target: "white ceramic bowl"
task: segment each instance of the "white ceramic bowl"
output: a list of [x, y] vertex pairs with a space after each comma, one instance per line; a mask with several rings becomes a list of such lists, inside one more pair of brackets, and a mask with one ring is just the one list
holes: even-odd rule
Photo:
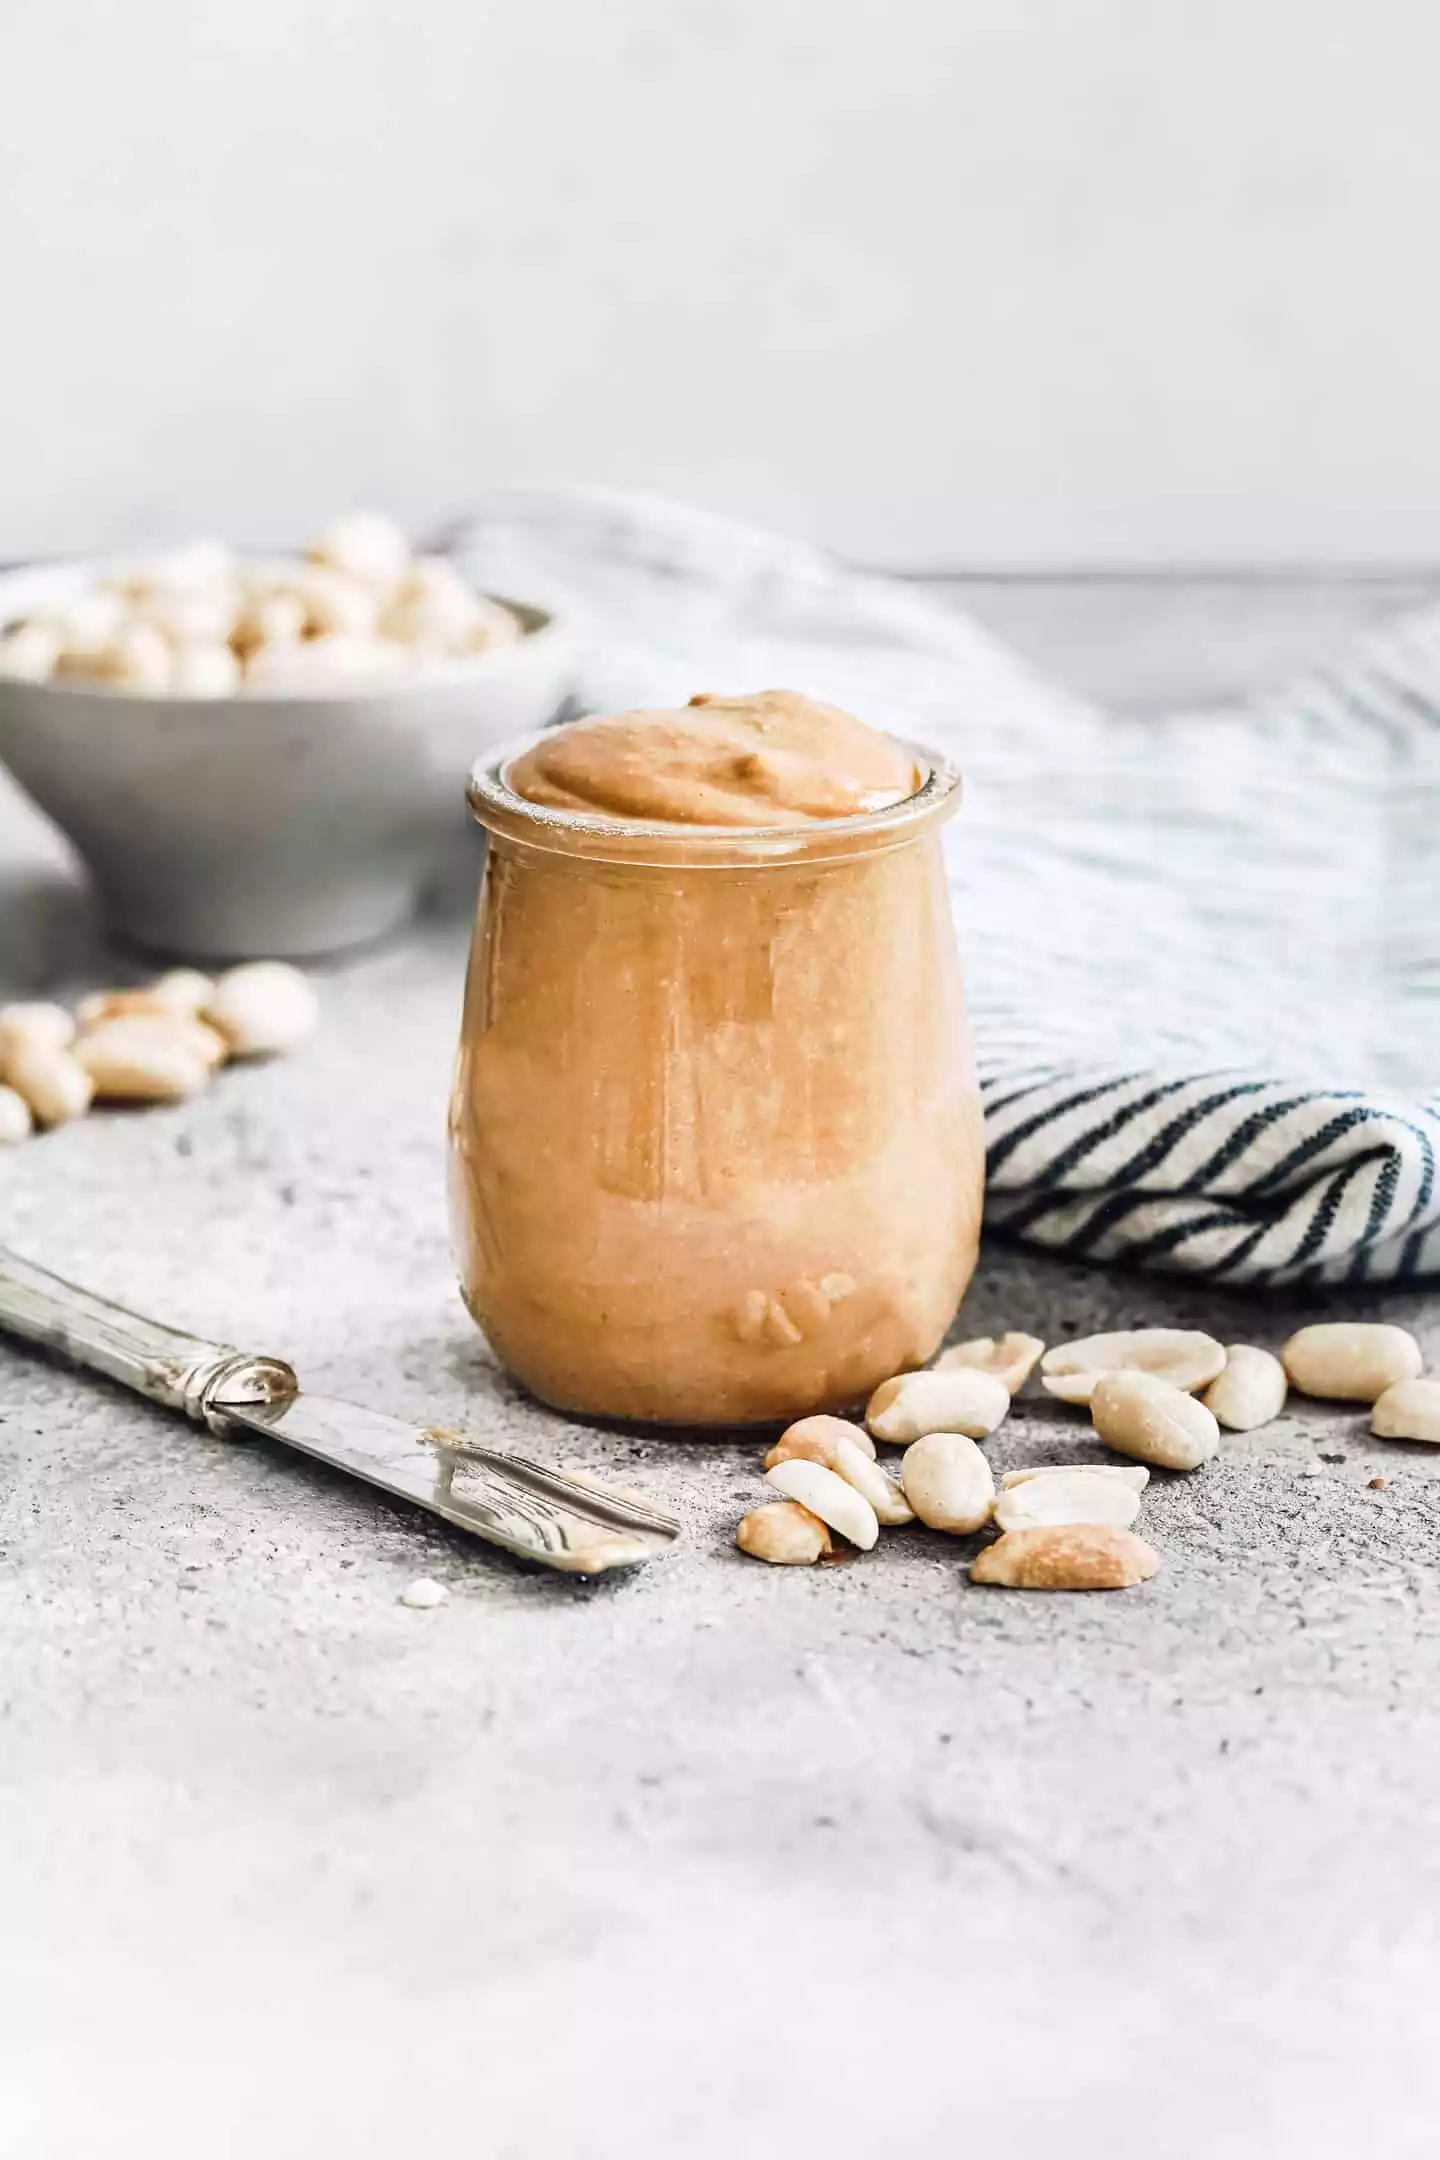
[[[404, 921], [469, 826], [464, 789], [476, 756], [509, 737], [540, 727], [561, 706], [568, 684], [568, 638], [563, 624], [543, 611], [506, 599], [526, 630], [522, 639], [397, 684], [302, 696], [266, 694], [217, 699], [166, 697], [0, 677], [0, 761], [78, 849], [116, 934], [154, 952], [217, 960], [247, 955], [314, 957], [374, 939]], [[72, 563], [0, 574], [0, 625], [95, 584], [105, 565]]]

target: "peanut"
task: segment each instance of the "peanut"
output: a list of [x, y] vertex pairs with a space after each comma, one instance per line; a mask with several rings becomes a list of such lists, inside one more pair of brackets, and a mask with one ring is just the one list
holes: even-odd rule
[[28, 1138], [33, 1130], [33, 1118], [27, 1100], [9, 1085], [0, 1085], [0, 1145], [14, 1145]]
[[92, 1079], [68, 1049], [33, 1041], [10, 1053], [5, 1067], [9, 1085], [25, 1099], [37, 1123], [51, 1128], [83, 1116], [89, 1109], [94, 1092]]
[[248, 692], [289, 696], [309, 696], [339, 692], [391, 682], [404, 672], [407, 662], [406, 649], [366, 634], [337, 633], [318, 635], [294, 645], [270, 644], [255, 649], [247, 662], [243, 688]]
[[98, 1099], [162, 1103], [183, 1101], [207, 1086], [211, 1067], [201, 1046], [193, 1039], [197, 1024], [184, 1019], [157, 1019], [135, 1015], [103, 1021], [81, 1037], [72, 1055], [90, 1077]]
[[45, 624], [59, 639], [61, 651], [77, 658], [84, 653], [94, 654], [109, 646], [125, 627], [128, 617], [125, 601], [116, 593], [102, 588], [74, 594], [40, 610], [35, 619]]
[[447, 561], [434, 559], [423, 577], [413, 573], [404, 580], [381, 612], [378, 625], [381, 634], [403, 644], [419, 646], [442, 654], [462, 652], [485, 627], [487, 604], [480, 599]]
[[278, 1055], [291, 1050], [312, 1033], [318, 1022], [318, 1002], [306, 977], [289, 963], [260, 961], [240, 965], [220, 977], [202, 1011], [202, 1018], [219, 1031], [235, 1057]]
[[259, 589], [250, 593], [243, 603], [230, 639], [233, 650], [242, 657], [247, 657], [263, 646], [291, 646], [299, 643], [305, 633], [307, 618], [306, 605], [299, 595], [281, 585], [278, 589]]
[[1108, 1524], [1123, 1529], [1128, 1528], [1140, 1510], [1140, 1495], [1129, 1484], [1093, 1471], [1081, 1469], [1023, 1481], [1020, 1485], [1001, 1491], [994, 1504], [993, 1519], [1004, 1532], [1036, 1527], [1078, 1524]]
[[868, 1501], [882, 1527], [900, 1526], [914, 1520], [913, 1511], [902, 1490], [888, 1474], [880, 1468], [874, 1457], [873, 1449], [868, 1453], [855, 1441], [846, 1437], [837, 1442], [832, 1468]]
[[1372, 1403], [1393, 1384], [1419, 1376], [1424, 1362], [1416, 1337], [1398, 1326], [1374, 1323], [1323, 1323], [1303, 1327], [1288, 1338], [1280, 1354], [1291, 1383], [1304, 1394], [1321, 1398]]
[[366, 585], [386, 587], [402, 579], [410, 560], [409, 544], [403, 532], [389, 519], [377, 513], [362, 512], [338, 519], [328, 526], [306, 551], [311, 562], [328, 567]]
[[238, 565], [233, 551], [223, 540], [202, 538], [182, 544], [158, 556], [119, 564], [103, 582], [101, 588], [140, 602], [155, 595], [205, 595], [232, 589], [238, 577]]
[[237, 621], [239, 595], [236, 588], [222, 584], [204, 588], [158, 588], [137, 598], [136, 619], [157, 628], [178, 653], [188, 647], [225, 648], [230, 637]]
[[1070, 1403], [1088, 1403], [1096, 1382], [1103, 1374], [1131, 1370], [1149, 1372], [1188, 1392], [1200, 1388], [1224, 1370], [1225, 1350], [1213, 1337], [1196, 1331], [1151, 1328], [1100, 1334], [1047, 1350], [1040, 1363], [1043, 1386], [1051, 1393]]
[[849, 1440], [859, 1447], [873, 1460], [875, 1456], [874, 1443], [862, 1427], [841, 1418], [820, 1414], [802, 1419], [787, 1427], [766, 1455], [764, 1465], [767, 1470], [785, 1459], [806, 1459], [819, 1462], [830, 1468], [835, 1468], [835, 1451], [840, 1441]]
[[140, 1016], [166, 1018], [173, 1017], [174, 1008], [151, 987], [140, 987], [89, 993], [80, 1000], [75, 1010], [75, 1019], [82, 1034], [112, 1019]]
[[1271, 1353], [1250, 1344], [1233, 1344], [1226, 1347], [1226, 1366], [1200, 1398], [1226, 1429], [1242, 1432], [1258, 1429], [1276, 1418], [1283, 1408], [1288, 1387], [1284, 1365]]
[[779, 1463], [766, 1473], [768, 1480], [784, 1498], [797, 1501], [860, 1549], [870, 1550], [878, 1540], [879, 1522], [869, 1502], [839, 1474], [821, 1464], [798, 1458]]
[[1219, 1444], [1219, 1426], [1213, 1413], [1192, 1395], [1149, 1372], [1128, 1369], [1103, 1375], [1096, 1380], [1090, 1404], [1095, 1429], [1108, 1446], [1123, 1454], [1172, 1470], [1193, 1470], [1213, 1456]]
[[897, 1444], [911, 1443], [930, 1433], [964, 1434], [973, 1439], [985, 1438], [999, 1426], [1010, 1409], [1010, 1392], [1002, 1381], [985, 1372], [964, 1368], [906, 1373], [881, 1384], [870, 1398], [865, 1419], [875, 1438]]
[[1440, 1444], [1440, 1379], [1428, 1377], [1411, 1377], [1393, 1383], [1381, 1393], [1373, 1405], [1370, 1431], [1380, 1437]]
[[1138, 1493], [1143, 1491], [1150, 1479], [1149, 1467], [1139, 1464], [1113, 1465], [1098, 1463], [1079, 1464], [1044, 1464], [1019, 1468], [1003, 1473], [1000, 1486], [1006, 1491], [1035, 1478], [1057, 1475], [1066, 1475], [1078, 1470], [1112, 1479], [1123, 1481]]
[[1010, 1531], [976, 1555], [969, 1572], [972, 1582], [1033, 1590], [1102, 1590], [1127, 1588], [1152, 1578], [1160, 1569], [1160, 1557], [1151, 1546], [1128, 1530], [1108, 1525], [1084, 1524]]
[[509, 609], [480, 595], [479, 600], [480, 612], [471, 630], [467, 643], [467, 649], [473, 652], [480, 652], [516, 642], [522, 634], [520, 622]]
[[777, 1565], [811, 1565], [832, 1549], [827, 1525], [798, 1501], [782, 1500], [761, 1505], [744, 1516], [736, 1531], [735, 1544], [749, 1556]]
[[214, 981], [210, 976], [191, 968], [177, 968], [164, 974], [150, 987], [151, 995], [168, 1009], [197, 1015], [214, 991]]
[[61, 639], [57, 630], [47, 623], [36, 621], [10, 625], [0, 639], [0, 676], [18, 680], [45, 681], [53, 674], [61, 652]]
[[935, 1371], [979, 1370], [1001, 1380], [1013, 1397], [1025, 1383], [1046, 1347], [1040, 1339], [1024, 1333], [1010, 1332], [998, 1338], [984, 1337], [968, 1340], [945, 1351], [935, 1362]]
[[366, 583], [334, 567], [312, 562], [296, 571], [288, 588], [305, 607], [306, 633], [312, 637], [339, 635], [349, 638], [370, 639], [375, 633], [379, 604], [374, 590]]
[[21, 1051], [33, 1048], [45, 1050], [62, 1049], [68, 1046], [75, 1034], [75, 1024], [69, 1012], [57, 1004], [42, 1002], [23, 1002], [0, 1006], [0, 1077], [4, 1077], [9, 1060]]
[[61, 653], [56, 670], [57, 678], [139, 694], [163, 693], [171, 687], [174, 657], [169, 641], [157, 627], [139, 620], [123, 625], [110, 642], [99, 646], [67, 645]]
[[964, 1535], [979, 1529], [989, 1518], [995, 1498], [994, 1480], [990, 1467], [971, 1436], [956, 1432], [932, 1432], [913, 1442], [902, 1459], [900, 1475], [906, 1498], [914, 1512], [930, 1528]]
[[234, 695], [241, 686], [242, 676], [240, 664], [228, 644], [220, 640], [201, 641], [197, 639], [176, 644], [170, 687], [171, 694], [196, 698], [220, 698]]

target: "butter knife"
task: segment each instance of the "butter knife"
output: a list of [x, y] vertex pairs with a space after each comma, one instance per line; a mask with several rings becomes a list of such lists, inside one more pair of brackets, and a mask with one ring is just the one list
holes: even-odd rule
[[519, 1557], [571, 1574], [591, 1574], [644, 1562], [680, 1537], [680, 1524], [666, 1513], [576, 1473], [561, 1473], [521, 1457], [489, 1449], [459, 1432], [410, 1425], [367, 1407], [303, 1390], [293, 1368], [283, 1359], [245, 1352], [159, 1324], [71, 1283], [0, 1247], [0, 1330], [109, 1377], [165, 1408], [181, 1412], [224, 1438], [262, 1435], [400, 1497]]

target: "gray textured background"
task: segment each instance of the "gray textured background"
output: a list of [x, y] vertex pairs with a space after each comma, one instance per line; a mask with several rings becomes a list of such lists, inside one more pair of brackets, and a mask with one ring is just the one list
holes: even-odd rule
[[[526, 1573], [372, 1496], [254, 1447], [223, 1443], [40, 1361], [0, 1351], [0, 2150], [26, 2160], [392, 2154], [456, 2141], [491, 2156], [772, 2154], [980, 2143], [1012, 2160], [1050, 2155], [1430, 2154], [1440, 2090], [1430, 2028], [1440, 1965], [1440, 1495], [1433, 1452], [1367, 1441], [1356, 1413], [1304, 1404], [1191, 1479], [1153, 1481], [1140, 1525], [1166, 1553], [1160, 1580], [1123, 1598], [1029, 1598], [970, 1590], [958, 1545], [917, 1530], [842, 1568], [767, 1572], [732, 1552], [733, 1522], [760, 1494], [758, 1448], [603, 1436], [526, 1405], [498, 1374], [452, 1292], [442, 1200], [442, 1119], [465, 947], [463, 922], [434, 918], [410, 939], [324, 978], [325, 1030], [293, 1063], [223, 1075], [208, 1098], [178, 1111], [101, 1116], [0, 1160], [5, 1240], [162, 1316], [293, 1356], [313, 1383], [620, 1474], [681, 1512], [687, 1546], [634, 1579], [585, 1588]], [[1145, 706], [1275, 668], [1410, 590], [1318, 586], [972, 589], [978, 612], [1082, 688]], [[1172, 1283], [1094, 1275], [987, 1248], [961, 1331], [1025, 1326], [1048, 1338], [1145, 1319], [1276, 1342], [1301, 1313]], [[27, 812], [0, 808], [0, 995], [113, 979], [57, 848]], [[989, 1447], [997, 1466], [1074, 1452], [1074, 1414], [1027, 1399]], [[1373, 1308], [1416, 1325], [1440, 1357], [1436, 1301], [1412, 1296]], [[452, 1603], [426, 1615], [395, 1602], [422, 1571], [451, 1584]]]

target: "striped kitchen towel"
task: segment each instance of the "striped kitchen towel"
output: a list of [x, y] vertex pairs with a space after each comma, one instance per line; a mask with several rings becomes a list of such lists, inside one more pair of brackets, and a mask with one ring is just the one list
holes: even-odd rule
[[579, 693], [589, 709], [685, 700], [694, 690], [791, 686], [841, 703], [888, 730], [946, 747], [963, 767], [967, 799], [946, 840], [986, 1105], [989, 1225], [1069, 1256], [1202, 1274], [1241, 1285], [1413, 1280], [1440, 1271], [1440, 612], [1398, 624], [1337, 670], [1255, 703], [1152, 720], [1107, 716], [1042, 680], [959, 613], [905, 586], [849, 571], [810, 548], [651, 499], [592, 492], [494, 496], [459, 535], [468, 562], [493, 589], [549, 599], [573, 612], [580, 636]]

